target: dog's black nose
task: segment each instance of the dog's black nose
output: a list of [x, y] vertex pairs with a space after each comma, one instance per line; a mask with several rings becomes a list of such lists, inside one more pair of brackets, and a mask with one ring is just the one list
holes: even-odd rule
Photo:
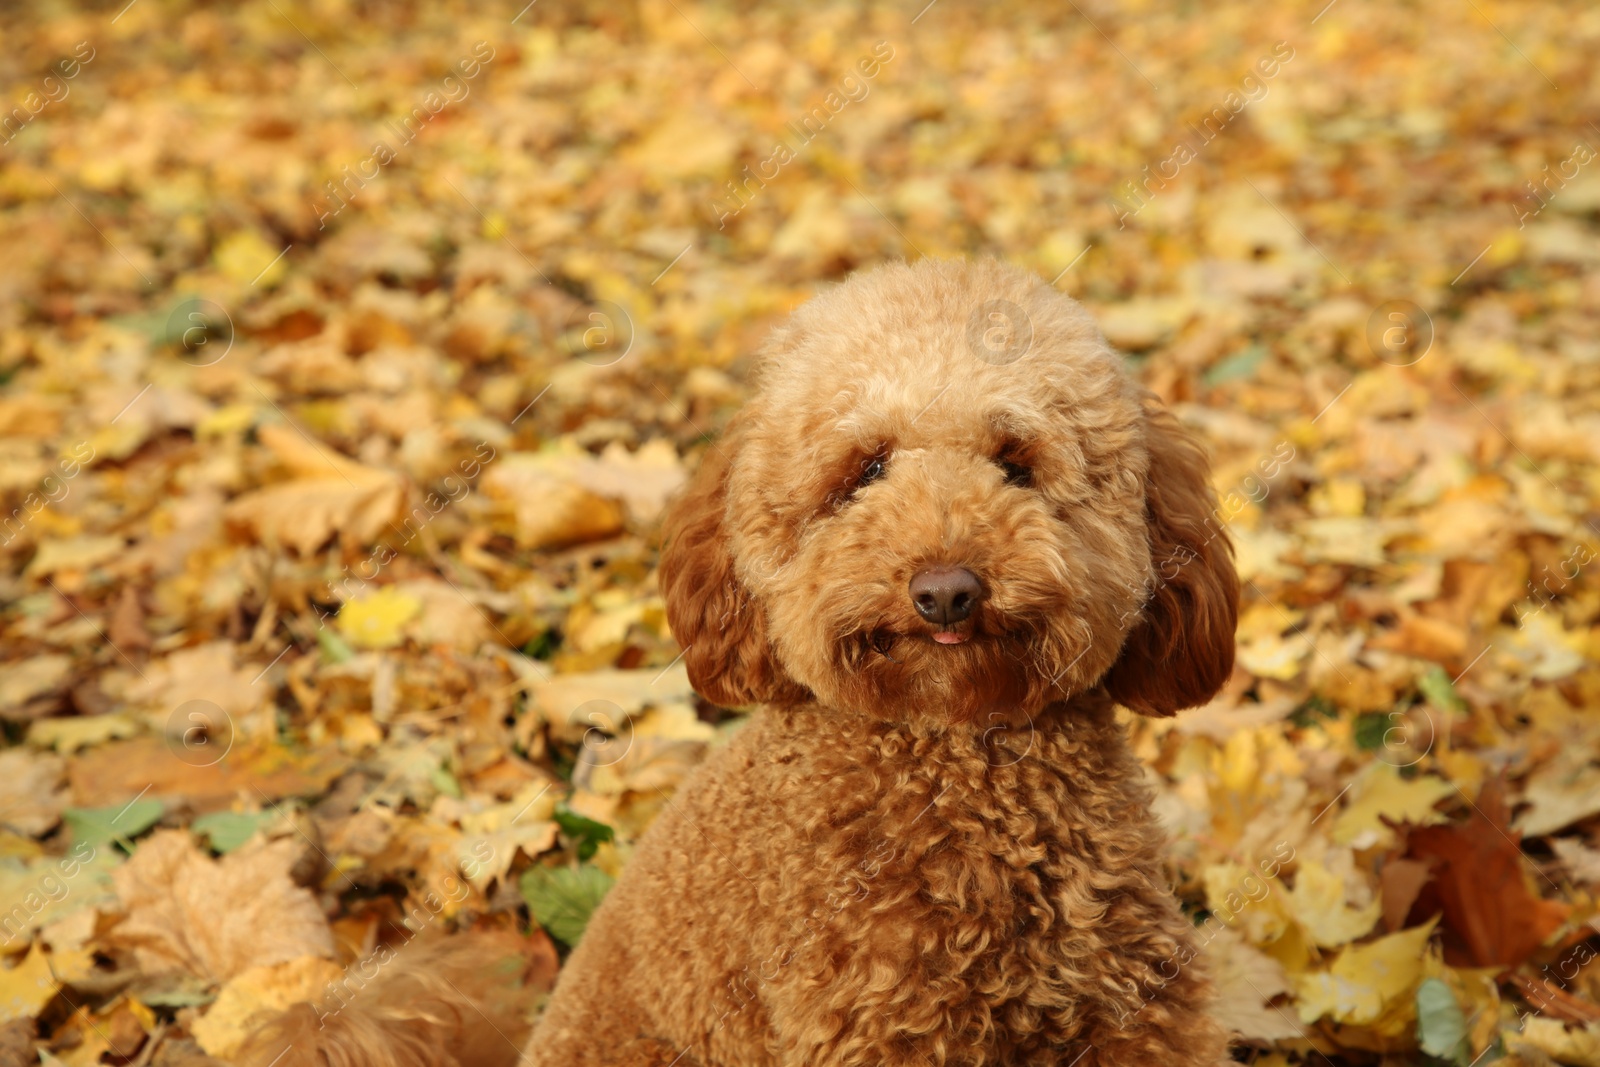
[[927, 621], [944, 626], [952, 625], [968, 618], [982, 596], [982, 587], [976, 575], [964, 568], [940, 566], [925, 569], [916, 574], [909, 583], [909, 592], [917, 612]]

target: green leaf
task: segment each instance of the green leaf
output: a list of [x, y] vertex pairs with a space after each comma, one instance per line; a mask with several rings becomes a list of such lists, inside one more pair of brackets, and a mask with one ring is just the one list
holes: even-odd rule
[[608, 825], [583, 816], [561, 803], [556, 806], [553, 817], [560, 829], [577, 842], [577, 852], [579, 860], [587, 860], [593, 857], [600, 843], [612, 841], [614, 837], [614, 829]]
[[317, 639], [325, 661], [330, 664], [337, 664], [346, 662], [354, 658], [354, 652], [341, 636], [329, 627], [324, 626], [317, 632]]
[[613, 884], [612, 877], [593, 865], [582, 864], [575, 868], [534, 866], [524, 872], [520, 884], [521, 892], [535, 920], [553, 936], [569, 946], [576, 946], [593, 912]]
[[1364, 751], [1372, 751], [1383, 747], [1386, 733], [1394, 724], [1392, 713], [1378, 712], [1360, 714], [1354, 722], [1353, 738], [1358, 748]]
[[455, 799], [461, 799], [464, 795], [461, 785], [454, 775], [445, 766], [441, 765], [432, 769], [429, 774], [430, 783], [441, 793]]
[[190, 826], [193, 831], [206, 837], [214, 850], [222, 854], [232, 852], [246, 843], [258, 830], [278, 819], [277, 813], [267, 812], [254, 814], [220, 811], [197, 817]]
[[1466, 702], [1460, 697], [1448, 675], [1441, 666], [1433, 665], [1418, 681], [1418, 687], [1429, 702], [1437, 708], [1465, 714], [1468, 710]]
[[1308, 728], [1321, 720], [1336, 718], [1339, 710], [1331, 701], [1319, 694], [1313, 693], [1291, 713], [1291, 720], [1295, 726], [1303, 729]]
[[1229, 382], [1251, 377], [1267, 355], [1265, 347], [1259, 344], [1251, 344], [1241, 351], [1228, 357], [1210, 368], [1203, 375], [1203, 382], [1208, 388]]
[[215, 1001], [218, 993], [203, 980], [185, 975], [167, 975], [153, 980], [152, 986], [134, 994], [134, 998], [149, 1007], [175, 1009], [200, 1006]]
[[1464, 1015], [1450, 987], [1440, 979], [1430, 977], [1421, 982], [1415, 995], [1418, 1021], [1417, 1034], [1421, 1049], [1430, 1056], [1446, 1059], [1466, 1037], [1466, 1023]]
[[64, 810], [63, 817], [71, 831], [74, 843], [97, 847], [113, 841], [127, 841], [153, 826], [164, 814], [164, 804], [157, 800], [137, 800], [129, 804], [108, 806], [103, 808], [77, 808]]

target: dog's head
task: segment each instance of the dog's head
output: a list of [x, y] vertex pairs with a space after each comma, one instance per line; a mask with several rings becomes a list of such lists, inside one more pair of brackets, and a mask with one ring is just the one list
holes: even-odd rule
[[1032, 276], [996, 263], [925, 262], [862, 274], [809, 302], [771, 339], [757, 395], [709, 451], [690, 489], [668, 516], [660, 571], [668, 614], [694, 685], [707, 697], [725, 704], [794, 703], [808, 699], [889, 718], [968, 719], [995, 712], [1033, 711], [1101, 684], [1119, 702], [1144, 713], [1165, 714], [1210, 700], [1231, 673], [1238, 588], [1228, 543], [1214, 517], [1203, 452], [1130, 380], [1084, 309]]

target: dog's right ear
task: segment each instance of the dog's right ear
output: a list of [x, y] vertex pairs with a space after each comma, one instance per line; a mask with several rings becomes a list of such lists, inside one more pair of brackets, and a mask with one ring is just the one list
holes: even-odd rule
[[1208, 466], [1203, 449], [1169, 412], [1158, 408], [1147, 415], [1150, 462], [1146, 491], [1151, 553], [1156, 569], [1155, 588], [1103, 684], [1113, 698], [1133, 711], [1163, 717], [1208, 702], [1224, 687], [1233, 670], [1239, 586], [1229, 540], [1212, 521], [1215, 500], [1209, 484]]
[[725, 707], [762, 703], [793, 704], [809, 698], [808, 690], [792, 681], [778, 664], [767, 636], [768, 622], [765, 609], [736, 576], [727, 533], [727, 482], [732, 456], [738, 449], [737, 426], [730, 426], [730, 433], [710, 447], [686, 492], [670, 508], [664, 521], [659, 576], [669, 624], [682, 648], [689, 681], [702, 696]]

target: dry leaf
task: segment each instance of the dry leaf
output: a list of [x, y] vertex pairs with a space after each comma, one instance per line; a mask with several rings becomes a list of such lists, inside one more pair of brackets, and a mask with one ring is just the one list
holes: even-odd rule
[[110, 936], [118, 944], [132, 949], [142, 969], [153, 974], [178, 970], [213, 981], [223, 982], [251, 968], [293, 960], [303, 956], [332, 957], [334, 941], [317, 899], [291, 881], [288, 874], [301, 849], [295, 841], [285, 840], [245, 848], [214, 861], [195, 847], [186, 831], [158, 831], [142, 843], [133, 857], [112, 875], [126, 916]]
[[249, 528], [262, 541], [289, 546], [303, 556], [312, 553], [336, 533], [345, 534], [357, 543], [369, 544], [398, 517], [403, 489], [398, 475], [357, 464], [323, 446], [312, 445], [289, 427], [273, 425], [260, 429], [261, 438], [297, 476], [293, 480], [243, 494], [226, 507], [226, 518]]
[[281, 963], [252, 967], [237, 974], [224, 984], [213, 1004], [189, 1029], [207, 1054], [231, 1062], [252, 1032], [266, 1019], [299, 1002], [320, 1000], [331, 986], [343, 976], [345, 970], [331, 960], [320, 956], [306, 956]]
[[1521, 835], [1509, 827], [1502, 783], [1491, 779], [1462, 823], [1416, 829], [1407, 834], [1407, 856], [1428, 863], [1434, 877], [1420, 892], [1411, 910], [1411, 922], [1421, 921], [1442, 913], [1445, 960], [1453, 966], [1513, 967], [1527, 960], [1562, 925], [1571, 909], [1565, 902], [1542, 899], [1530, 890], [1519, 843]]
[[1394, 842], [1394, 833], [1387, 824], [1392, 823], [1428, 825], [1445, 821], [1446, 817], [1434, 808], [1439, 801], [1456, 794], [1456, 788], [1449, 781], [1430, 775], [1419, 775], [1411, 779], [1404, 778], [1396, 767], [1376, 759], [1368, 765], [1350, 789], [1345, 808], [1334, 821], [1331, 838], [1337, 843], [1363, 849]]
[[1231, 929], [1221, 929], [1203, 947], [1201, 957], [1207, 961], [1215, 992], [1213, 1019], [1246, 1042], [1267, 1042], [1291, 1039], [1300, 1035], [1301, 1029], [1286, 1009], [1270, 1006], [1273, 999], [1291, 989], [1282, 965], [1249, 944], [1241, 935]]
[[60, 813], [65, 804], [65, 791], [62, 787], [64, 764], [56, 755], [33, 752], [23, 747], [0, 751], [0, 824], [32, 836], [42, 836], [59, 822]]

